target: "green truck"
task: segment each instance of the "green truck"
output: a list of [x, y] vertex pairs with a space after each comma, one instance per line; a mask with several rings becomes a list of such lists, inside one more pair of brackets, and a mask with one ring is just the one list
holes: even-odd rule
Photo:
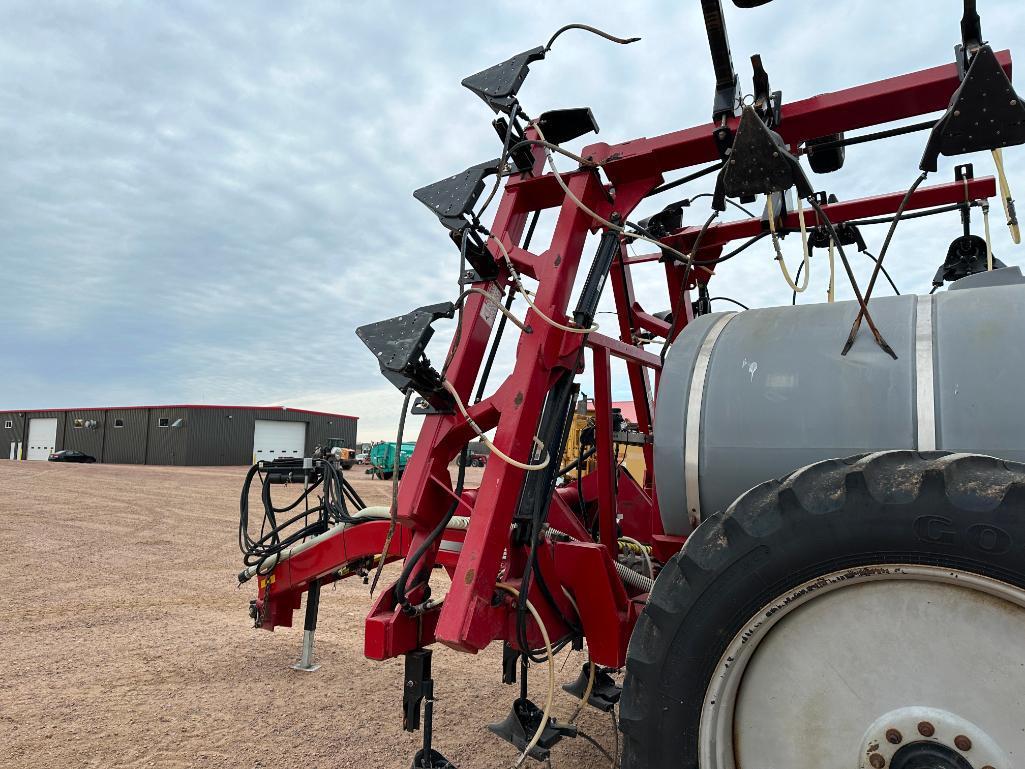
[[[396, 442], [383, 442], [373, 446], [369, 454], [370, 467], [366, 472], [377, 478], [388, 480], [392, 478], [395, 468]], [[404, 442], [399, 452], [398, 467], [399, 477], [401, 478], [409, 459], [414, 451], [415, 442]]]

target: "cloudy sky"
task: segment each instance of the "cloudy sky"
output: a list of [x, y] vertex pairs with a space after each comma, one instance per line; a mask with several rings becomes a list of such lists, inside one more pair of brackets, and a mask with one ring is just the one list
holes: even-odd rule
[[[357, 414], [363, 439], [391, 434], [401, 398], [380, 376], [373, 358], [352, 333], [355, 326], [453, 297], [458, 256], [433, 216], [410, 196], [413, 189], [499, 154], [487, 107], [458, 84], [462, 77], [540, 43], [565, 22], [587, 22], [643, 41], [624, 48], [578, 33], [563, 38], [545, 61], [534, 66], [521, 95], [527, 112], [590, 105], [609, 143], [708, 122], [713, 80], [697, 2], [447, 2], [249, 2], [245, 3], [9, 2], [0, 11], [0, 409], [172, 403], [286, 404]], [[734, 54], [745, 84], [749, 83], [748, 55], [760, 51], [776, 87], [790, 100], [951, 61], [959, 33], [960, 3], [953, 0], [902, 0], [884, 5], [894, 15], [881, 17], [878, 0], [782, 0], [757, 10], [728, 9]], [[849, 150], [846, 169], [816, 181], [844, 199], [903, 189], [913, 181], [925, 136], [919, 135]], [[888, 262], [903, 291], [924, 291], [959, 226], [955, 216], [902, 226]], [[716, 291], [760, 307], [789, 302], [789, 294], [766, 247], [723, 267]], [[983, 0], [984, 30], [995, 46], [1025, 52], [1025, 19], [1016, 0]], [[643, 302], [653, 310], [667, 305], [655, 268], [636, 277]], [[994, 216], [995, 251], [1011, 264], [1025, 261], [1010, 245], [999, 209]], [[1025, 149], [1007, 153], [1012, 182], [1025, 183]], [[813, 300], [825, 295], [825, 273], [813, 272]], [[952, 179], [953, 162], [944, 159], [935, 181]], [[992, 162], [981, 155], [976, 173], [991, 173]], [[876, 228], [867, 234], [876, 250], [884, 233]], [[497, 373], [508, 371], [510, 344]]]

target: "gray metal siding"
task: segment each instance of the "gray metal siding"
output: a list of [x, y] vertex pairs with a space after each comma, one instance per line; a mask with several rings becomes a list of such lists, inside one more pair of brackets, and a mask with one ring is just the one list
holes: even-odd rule
[[[12, 443], [16, 444], [20, 443], [24, 446], [27, 436], [26, 422], [23, 416], [16, 412], [0, 412], [0, 459], [8, 459], [10, 455], [10, 447]], [[7, 420], [12, 422], [12, 428], [5, 428]]]
[[[22, 442], [22, 459], [27, 453], [27, 445], [29, 425], [29, 420], [39, 418], [58, 418], [57, 429], [55, 444], [55, 451], [64, 449], [64, 439], [63, 435], [65, 415], [63, 411], [46, 411], [34, 412], [9, 411], [0, 413], [0, 459], [8, 459], [10, 452], [10, 443]], [[8, 429], [4, 427], [7, 420], [11, 420], [13, 424], [12, 428]]]
[[190, 421], [187, 425], [189, 445], [189, 463], [196, 465], [251, 465], [254, 424], [254, 415], [259, 413], [249, 409], [198, 409], [191, 412]]
[[[191, 464], [188, 460], [188, 433], [190, 426], [192, 410], [180, 408], [153, 408], [148, 411], [149, 415], [147, 429], [148, 438], [146, 464], [157, 465], [184, 465]], [[183, 419], [182, 427], [159, 427], [160, 419], [168, 419], [168, 424], [172, 424], [178, 419]]]
[[[102, 461], [102, 452], [105, 432], [104, 427], [104, 418], [105, 412], [101, 410], [77, 410], [65, 412], [63, 419], [58, 421], [58, 435], [63, 434], [63, 448], [82, 452], [93, 457], [98, 461]], [[75, 427], [75, 420], [81, 420], [82, 427]], [[94, 424], [90, 427], [84, 425]]]
[[[57, 417], [58, 421], [55, 450], [76, 449], [95, 457], [98, 461], [111, 463], [167, 465], [251, 465], [256, 419], [307, 423], [305, 453], [310, 456], [315, 447], [325, 445], [331, 439], [339, 439], [348, 449], [357, 447], [357, 419], [350, 417], [313, 414], [288, 409], [220, 408], [157, 408], [122, 408], [34, 412], [0, 412], [0, 459], [8, 459], [11, 442], [21, 442], [25, 453], [29, 419]], [[94, 428], [74, 428], [74, 419], [97, 422]], [[160, 418], [167, 418], [170, 424], [182, 418], [181, 427], [158, 427]], [[12, 429], [3, 428], [9, 418], [13, 423]], [[114, 427], [117, 419], [123, 420], [124, 427]]]
[[[104, 452], [101, 461], [108, 463], [133, 464], [143, 464], [146, 460], [147, 439], [149, 414], [149, 409], [109, 409], [106, 413]], [[116, 427], [118, 419], [124, 424], [120, 427]]]

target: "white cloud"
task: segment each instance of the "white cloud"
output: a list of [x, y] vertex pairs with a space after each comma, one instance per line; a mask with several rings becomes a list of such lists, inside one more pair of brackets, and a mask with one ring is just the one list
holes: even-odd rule
[[[442, 14], [432, 4], [311, 2], [252, 3], [223, 8], [197, 2], [160, 6], [94, 2], [55, 6], [24, 2], [5, 8], [0, 46], [0, 142], [5, 150], [0, 178], [0, 271], [3, 275], [5, 323], [0, 325], [0, 405], [25, 408], [119, 402], [275, 402], [358, 414], [362, 437], [389, 437], [402, 399], [379, 375], [374, 359], [353, 334], [354, 327], [454, 296], [458, 255], [431, 214], [411, 197], [412, 190], [498, 153], [487, 107], [458, 84], [463, 76], [545, 41], [563, 23], [582, 21], [644, 40], [623, 48], [575, 31], [562, 38], [545, 61], [535, 64], [521, 94], [531, 114], [558, 107], [591, 105], [606, 143], [656, 135], [708, 121], [713, 83], [698, 4], [572, 2], [525, 8], [521, 3], [451, 3]], [[760, 51], [775, 87], [791, 100], [950, 61], [959, 30], [958, 3], [904, 0], [881, 27], [876, 0], [824, 5], [817, 0], [789, 0], [744, 13], [728, 7], [734, 57], [746, 86], [750, 78], [748, 55]], [[914, 178], [924, 136], [850, 149], [844, 171], [814, 180], [845, 199], [904, 189]], [[954, 217], [902, 225], [888, 262], [903, 289], [923, 291], [960, 226]], [[766, 243], [720, 269], [714, 292], [759, 306], [791, 300]], [[992, 0], [984, 9], [984, 28], [998, 48], [1025, 40], [1025, 19], [1015, 0]], [[640, 299], [652, 311], [667, 306], [658, 265], [634, 274]], [[1021, 264], [996, 211], [995, 249], [1003, 260]], [[1007, 152], [1012, 181], [1025, 179], [1025, 150]], [[513, 338], [500, 356], [493, 381], [499, 381], [512, 363]], [[822, 259], [813, 265], [813, 298], [825, 291]], [[452, 327], [439, 327], [431, 357], [440, 358]], [[976, 156], [977, 173], [990, 173], [991, 161]], [[690, 221], [699, 222], [706, 212], [695, 206]], [[867, 232], [876, 249], [884, 232]], [[935, 181], [952, 177], [948, 161]]]

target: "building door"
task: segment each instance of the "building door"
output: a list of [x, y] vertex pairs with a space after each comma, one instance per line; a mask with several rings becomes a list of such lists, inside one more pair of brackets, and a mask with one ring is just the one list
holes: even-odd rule
[[28, 446], [27, 460], [46, 460], [55, 449], [58, 418], [36, 418], [29, 420]]
[[303, 457], [305, 452], [306, 432], [306, 422], [292, 422], [269, 420], [255, 420], [253, 455], [254, 464], [262, 460], [272, 460], [278, 457], [288, 456], [293, 457]]

